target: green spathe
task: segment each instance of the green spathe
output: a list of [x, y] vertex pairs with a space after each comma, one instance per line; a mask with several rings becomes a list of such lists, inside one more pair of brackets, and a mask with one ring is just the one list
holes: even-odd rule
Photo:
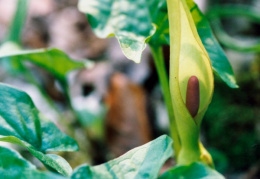
[[[170, 38], [170, 88], [174, 112], [181, 144], [181, 149], [177, 160], [179, 164], [190, 164], [188, 163], [199, 161], [202, 154], [201, 150], [204, 147], [200, 147], [199, 140], [199, 135], [200, 125], [205, 112], [211, 100], [213, 92], [213, 73], [209, 57], [200, 39], [190, 12], [185, 0], [167, 0], [168, 7]], [[185, 105], [186, 98], [187, 84], [190, 77], [195, 76], [199, 79], [199, 87], [200, 101], [197, 115], [193, 119]]]

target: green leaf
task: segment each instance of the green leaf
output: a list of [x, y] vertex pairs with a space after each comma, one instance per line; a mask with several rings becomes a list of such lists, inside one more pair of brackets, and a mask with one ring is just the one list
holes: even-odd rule
[[156, 32], [155, 33], [151, 38], [149, 42], [149, 45], [153, 46], [157, 46], [167, 44], [169, 44], [169, 24], [167, 10], [167, 4], [165, 0], [160, 1], [156, 0], [149, 0], [148, 3], [147, 2], [149, 8], [150, 14], [148, 14], [151, 18], [154, 25], [155, 23], [156, 28]]
[[83, 62], [71, 60], [72, 59], [65, 54], [65, 53], [60, 50], [53, 48], [46, 49], [26, 50], [19, 50], [19, 49], [16, 44], [15, 44], [11, 42], [6, 42], [8, 43], [3, 44], [0, 49], [0, 60], [4, 59], [8, 57], [13, 61], [15, 61], [19, 62], [25, 60], [25, 61], [29, 61], [45, 69], [51, 73], [58, 79], [64, 81], [68, 72], [79, 68], [83, 68], [91, 65], [92, 64], [88, 61]]
[[10, 179], [36, 179], [34, 178], [41, 179], [47, 179], [51, 178], [54, 179], [65, 179], [64, 177], [48, 172], [41, 172], [37, 170], [35, 166], [28, 161], [23, 158], [20, 154], [15, 151], [14, 150], [3, 147], [0, 146], [0, 168], [1, 178]]
[[22, 62], [16, 59], [14, 59], [6, 57], [1, 57], [1, 55], [4, 55], [5, 53], [9, 53], [13, 51], [20, 51], [21, 49], [21, 48], [18, 44], [14, 42], [9, 41], [7, 42], [6, 42], [0, 46], [0, 60], [1, 66], [11, 74], [15, 75], [23, 73], [27, 70], [26, 69], [22, 63]]
[[50, 151], [73, 151], [78, 150], [78, 146], [74, 139], [71, 138], [63, 133], [51, 122], [46, 119], [43, 114], [40, 113], [34, 105], [30, 97], [24, 92], [6, 85], [0, 83], [0, 141], [9, 142], [17, 144], [27, 148], [31, 153], [45, 164], [53, 168], [59, 172], [65, 175], [69, 175], [72, 170], [68, 163], [65, 160], [58, 156], [52, 155], [46, 155], [45, 152]]
[[188, 0], [187, 3], [189, 7], [199, 35], [204, 46], [208, 53], [209, 57], [210, 57], [213, 69], [228, 86], [232, 88], [237, 88], [238, 86], [236, 82], [232, 68], [222, 48], [221, 47], [213, 34], [208, 21], [201, 11], [200, 11], [198, 7], [193, 1], [194, 0]]
[[171, 169], [166, 172], [159, 177], [159, 179], [224, 179], [224, 176], [223, 176], [215, 170], [201, 163], [197, 163], [197, 162], [189, 165], [183, 166], [178, 166]]
[[152, 25], [152, 21], [149, 15], [149, 8], [146, 0], [128, 0], [124, 1], [116, 0], [80, 0], [78, 6], [79, 10], [84, 13], [88, 14], [88, 20], [94, 31], [98, 37], [103, 38], [112, 36], [116, 36], [119, 42], [123, 52], [126, 57], [138, 63], [140, 62], [142, 52], [146, 46], [145, 43], [151, 35], [153, 35], [155, 31], [155, 27]]
[[23, 170], [24, 172], [24, 169], [31, 169], [35, 170], [36, 168], [34, 165], [24, 159], [20, 154], [13, 150], [0, 146], [0, 170], [1, 176], [5, 176], [12, 175], [13, 178], [18, 177]]
[[173, 152], [172, 147], [172, 140], [168, 136], [164, 135], [142, 146], [133, 149], [128, 152], [120, 157], [110, 161], [101, 165], [95, 166], [93, 167], [86, 165], [79, 167], [75, 170], [71, 178], [74, 179], [79, 179], [88, 178], [97, 179], [104, 178], [108, 179], [123, 178], [127, 178], [131, 179], [138, 178], [148, 178], [150, 179], [157, 178], [159, 173], [160, 169], [167, 159], [171, 156]]

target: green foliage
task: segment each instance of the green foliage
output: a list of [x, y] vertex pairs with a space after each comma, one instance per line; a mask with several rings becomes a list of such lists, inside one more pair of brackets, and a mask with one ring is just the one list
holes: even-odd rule
[[135, 148], [118, 158], [110, 161], [104, 164], [92, 167], [85, 165], [81, 166], [75, 170], [72, 176], [72, 179], [79, 179], [88, 178], [97, 179], [104, 178], [108, 179], [123, 178], [148, 178], [150, 179], [157, 178], [160, 169], [165, 162], [173, 153], [172, 148], [172, 140], [168, 136], [164, 135], [142, 146]]
[[228, 167], [229, 167], [229, 163], [227, 158], [225, 154], [220, 151], [213, 148], [211, 148], [207, 151], [209, 151], [214, 161], [215, 168], [218, 172], [223, 173], [225, 173], [226, 172]]
[[205, 48], [206, 49], [211, 61], [213, 70], [214, 70], [227, 85], [232, 88], [236, 88], [239, 86], [237, 86], [233, 71], [231, 66], [223, 50], [214, 36], [211, 30], [210, 25], [208, 21], [204, 15], [201, 12], [198, 7], [193, 1], [194, 0], [188, 0], [188, 5], [190, 9], [192, 16], [197, 28], [198, 33]]
[[[89, 22], [97, 36], [102, 38], [109, 37], [113, 34], [118, 38], [122, 49], [126, 56], [128, 58], [136, 62], [140, 62], [141, 58], [141, 54], [144, 49], [146, 41], [152, 46], [159, 46], [163, 44], [169, 44], [169, 27], [167, 9], [166, 1], [147, 0], [137, 1], [125, 1], [121, 2], [116, 0], [103, 1], [89, 0], [80, 0], [78, 6], [80, 10], [88, 15]], [[190, 9], [200, 37], [208, 53], [214, 70], [221, 78], [225, 82], [232, 88], [237, 88], [237, 86], [233, 71], [222, 49], [212, 33], [209, 23], [197, 6], [192, 0], [188, 0], [187, 2]], [[154, 25], [156, 27], [156, 31], [154, 34]], [[126, 4], [127, 9], [122, 8]], [[128, 40], [130, 36], [131, 40]]]
[[8, 43], [3, 44], [1, 48], [0, 49], [0, 60], [3, 59], [11, 60], [13, 64], [13, 66], [19, 66], [19, 64], [23, 61], [29, 61], [45, 69], [55, 76], [59, 80], [63, 81], [66, 79], [66, 75], [69, 71], [88, 66], [92, 64], [88, 61], [83, 62], [71, 60], [65, 53], [60, 50], [53, 48], [46, 49], [26, 50], [20, 50], [18, 46], [15, 44], [11, 42], [6, 42]]
[[192, 164], [184, 166], [178, 166], [171, 169], [160, 176], [159, 179], [224, 179], [224, 177], [213, 169], [201, 163], [192, 163]]
[[20, 154], [13, 150], [3, 147], [0, 146], [0, 168], [1, 178], [8, 179], [28, 179], [32, 178], [43, 179], [50, 179], [48, 178], [57, 179], [63, 179], [63, 177], [58, 175], [47, 172], [41, 172], [37, 170], [35, 166], [28, 161], [23, 158]]
[[159, 1], [155, 0], [149, 0], [147, 4], [147, 5], [149, 8], [149, 12], [150, 12], [149, 16], [151, 17], [152, 21], [156, 28], [156, 31], [150, 39], [149, 41], [149, 45], [152, 46], [158, 46], [166, 44], [169, 44], [169, 24], [168, 20], [167, 7], [166, 0]]
[[212, 7], [207, 15], [210, 20], [215, 33], [220, 43], [229, 48], [240, 52], [251, 52], [259, 53], [260, 51], [260, 41], [259, 37], [253, 39], [253, 40], [242, 39], [232, 37], [224, 30], [220, 21], [220, 19], [230, 17], [236, 18], [240, 17], [244, 17], [248, 19], [248, 20], [259, 24], [260, 23], [260, 19], [259, 8], [254, 6], [243, 5], [239, 5], [231, 4], [233, 5], [228, 5], [216, 6]]
[[[184, 164], [175, 166], [158, 178], [212, 179], [210, 178], [223, 179], [224, 177], [208, 166], [214, 166], [210, 155], [199, 141], [200, 124], [212, 97], [214, 82], [212, 68], [227, 85], [232, 88], [238, 88], [232, 69], [224, 52], [213, 35], [207, 20], [193, 0], [137, 0], [79, 0], [78, 6], [79, 10], [87, 14], [88, 20], [96, 34], [102, 38], [116, 36], [126, 57], [138, 63], [140, 62], [142, 53], [147, 43], [151, 46], [151, 49], [162, 86], [170, 120], [170, 128], [174, 141], [175, 155], [177, 164]], [[133, 149], [118, 158], [97, 166], [81, 165], [73, 172], [68, 162], [60, 156], [46, 153], [50, 151], [77, 151], [78, 147], [76, 141], [63, 133], [51, 122], [46, 119], [43, 114], [39, 112], [28, 95], [20, 90], [0, 83], [0, 141], [14, 143], [26, 148], [33, 155], [41, 161], [49, 170], [57, 172], [72, 179], [91, 178], [157, 178], [160, 170], [167, 159], [173, 155], [172, 139], [164, 135], [142, 146]], [[27, 1], [21, 0], [17, 4], [17, 10], [6, 41], [0, 48], [0, 61], [18, 74], [26, 75], [39, 89], [44, 95], [45, 93], [35, 78], [30, 75], [29, 69], [25, 62], [30, 62], [50, 72], [60, 82], [69, 103], [70, 101], [69, 90], [67, 84], [67, 72], [93, 65], [87, 61], [81, 62], [74, 61], [63, 52], [54, 48], [30, 50], [20, 50], [19, 41], [27, 11]], [[0, 146], [0, 169], [1, 177], [14, 178], [66, 178], [55, 174], [38, 171], [35, 166], [24, 159], [16, 152]], [[70, 103], [71, 109], [78, 118], [82, 126], [92, 135], [102, 139], [103, 129], [100, 124], [103, 114], [95, 114], [88, 111], [76, 111]], [[187, 96], [187, 82], [192, 75], [198, 79], [199, 87], [199, 109], [193, 117], [185, 105]], [[171, 45], [170, 82], [169, 84], [163, 56], [162, 48], [164, 44]], [[169, 15], [167, 11], [168, 4]]]
[[22, 74], [26, 72], [26, 69], [22, 62], [22, 61], [16, 59], [5, 57], [4, 56], [9, 53], [13, 51], [20, 51], [21, 49], [21, 47], [16, 43], [9, 41], [11, 42], [6, 42], [0, 46], [0, 62], [2, 67], [11, 74], [14, 75]]
[[22, 146], [27, 148], [31, 153], [45, 164], [53, 168], [59, 172], [65, 175], [69, 175], [71, 171], [69, 164], [63, 159], [56, 155], [47, 154], [43, 154], [48, 151], [73, 151], [78, 150], [78, 145], [74, 140], [63, 133], [51, 122], [45, 119], [44, 115], [39, 112], [35, 107], [30, 97], [25, 93], [21, 91], [6, 85], [0, 83], [0, 134], [1, 136], [0, 141], [11, 142]]
[[80, 11], [88, 14], [88, 20], [98, 37], [105, 38], [105, 37], [116, 36], [120, 43], [122, 50], [126, 57], [139, 63], [141, 59], [141, 54], [145, 47], [145, 43], [150, 36], [155, 32], [155, 28], [152, 24], [151, 18], [149, 16], [149, 8], [146, 4], [146, 0], [121, 1], [119, 0], [80, 0], [78, 6]]
[[[73, 179], [98, 178], [105, 178], [109, 179], [120, 178], [157, 178], [160, 169], [165, 162], [172, 154], [172, 141], [170, 137], [164, 135], [142, 146], [133, 149], [128, 152], [120, 157], [98, 166], [93, 166], [84, 165], [79, 167], [74, 170], [73, 175], [69, 178]], [[16, 152], [12, 150], [6, 148], [0, 147], [0, 166], [1, 176], [5, 176], [9, 179], [16, 178], [23, 179], [42, 178], [44, 179], [50, 177], [56, 179], [65, 179], [65, 177], [59, 176], [51, 173], [38, 171], [34, 165], [24, 159]]]
[[[212, 153], [212, 157], [216, 159], [216, 169], [220, 169], [220, 173], [222, 168], [226, 170], [240, 172], [249, 168], [250, 164], [257, 163], [259, 158], [259, 150], [260, 142], [256, 126], [258, 125], [258, 120], [260, 116], [259, 105], [259, 89], [255, 80], [254, 80], [240, 82], [240, 89], [230, 89], [219, 81], [216, 81], [216, 86], [211, 105], [206, 113], [203, 125], [205, 132], [205, 136], [209, 146], [218, 150], [222, 153], [223, 156], [217, 156]], [[225, 162], [228, 162], [228, 167], [224, 168]], [[223, 157], [226, 157], [227, 161], [222, 160]]]

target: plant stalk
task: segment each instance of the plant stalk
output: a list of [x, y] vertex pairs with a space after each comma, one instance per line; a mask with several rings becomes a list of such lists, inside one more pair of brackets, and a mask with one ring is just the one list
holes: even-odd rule
[[170, 125], [170, 132], [171, 136], [173, 139], [173, 146], [175, 154], [176, 160], [178, 157], [178, 155], [181, 147], [175, 119], [174, 114], [171, 98], [171, 96], [169, 86], [169, 82], [167, 73], [165, 65], [163, 53], [162, 46], [154, 46], [150, 45], [150, 47], [153, 57], [156, 68], [159, 78], [159, 82], [160, 82], [163, 94], [163, 96], [166, 106], [168, 114]]
[[26, 0], [18, 0], [16, 6], [16, 11], [13, 18], [11, 26], [9, 28], [9, 32], [5, 41], [12, 41], [17, 43], [20, 44], [20, 38], [22, 33], [23, 27], [25, 23], [27, 15], [28, 7], [28, 1]]

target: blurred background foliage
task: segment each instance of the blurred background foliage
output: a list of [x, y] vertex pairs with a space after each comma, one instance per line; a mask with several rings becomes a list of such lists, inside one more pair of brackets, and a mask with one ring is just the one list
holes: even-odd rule
[[[211, 23], [216, 36], [225, 49], [228, 58], [232, 64], [239, 87], [238, 89], [231, 89], [221, 82], [217, 76], [215, 79], [215, 90], [213, 98], [204, 120], [203, 125], [203, 133], [206, 141], [216, 163], [216, 168], [221, 172], [229, 174], [236, 173], [233, 178], [259, 178], [260, 154], [260, 134], [259, 130], [260, 112], [260, 65], [259, 60], [260, 30], [260, 13], [258, 9], [260, 8], [260, 1], [256, 0], [247, 1], [245, 0], [229, 0], [227, 1], [217, 0], [208, 1], [207, 14]], [[233, 175], [226, 175], [231, 178]]]
[[[62, 154], [70, 163], [74, 167], [87, 161], [93, 164], [98, 164], [121, 154], [132, 148], [156, 137], [168, 131], [167, 113], [163, 102], [156, 71], [148, 48], [144, 51], [142, 62], [138, 64], [126, 59], [122, 53], [117, 41], [113, 38], [107, 39], [98, 39], [94, 34], [84, 14], [80, 13], [77, 8], [77, 0], [54, 0], [36, 1], [30, 0], [28, 8], [28, 14], [22, 31], [20, 39], [13, 34], [14, 39], [19, 39], [23, 48], [30, 49], [53, 47], [61, 49], [74, 59], [89, 59], [96, 64], [90, 69], [81, 69], [70, 73], [67, 77], [69, 88], [70, 103], [66, 98], [64, 90], [52, 74], [38, 66], [29, 63], [25, 64], [38, 83], [38, 88], [24, 75], [16, 75], [14, 69], [9, 70], [1, 62], [0, 71], [0, 81], [11, 84], [29, 93], [38, 108], [58, 125], [64, 131], [77, 140], [81, 148], [79, 152]], [[213, 156], [217, 170], [224, 174], [229, 178], [253, 179], [260, 178], [260, 23], [260, 0], [206, 0], [204, 1], [197, 1], [209, 20], [216, 36], [222, 45], [233, 67], [239, 87], [238, 89], [231, 89], [216, 76], [214, 96], [202, 124], [202, 140]], [[0, 0], [0, 43], [8, 37], [9, 31], [16, 5], [16, 0]], [[169, 47], [164, 46], [164, 54], [168, 66]], [[28, 158], [32, 157], [24, 150], [22, 155]], [[46, 103], [46, 96], [52, 103]], [[37, 159], [33, 159], [36, 164], [40, 165]], [[135, 140], [130, 140], [133, 135]], [[171, 160], [170, 165], [175, 162]]]

